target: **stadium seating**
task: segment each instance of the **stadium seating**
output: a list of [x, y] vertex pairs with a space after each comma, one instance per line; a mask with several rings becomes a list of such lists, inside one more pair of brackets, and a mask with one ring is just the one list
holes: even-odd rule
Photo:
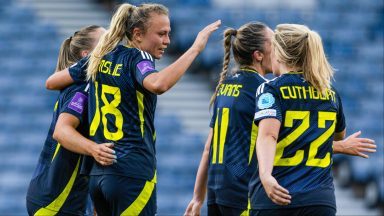
[[57, 40], [55, 27], [48, 23], [40, 22], [32, 9], [18, 5], [12, 1], [0, 1], [0, 23], [2, 27], [0, 31], [0, 64], [2, 69], [0, 81], [0, 117], [2, 121], [0, 128], [0, 160], [2, 165], [0, 169], [0, 215], [26, 215], [25, 204], [26, 191], [45, 138], [51, 118], [54, 101], [56, 93], [49, 92], [44, 89], [44, 81], [55, 67], [58, 50], [61, 42]]

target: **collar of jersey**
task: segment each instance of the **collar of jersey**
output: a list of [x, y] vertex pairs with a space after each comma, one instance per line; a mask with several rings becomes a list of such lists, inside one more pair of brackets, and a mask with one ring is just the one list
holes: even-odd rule
[[259, 74], [256, 70], [249, 68], [240, 68], [240, 70], [244, 71], [251, 72]]

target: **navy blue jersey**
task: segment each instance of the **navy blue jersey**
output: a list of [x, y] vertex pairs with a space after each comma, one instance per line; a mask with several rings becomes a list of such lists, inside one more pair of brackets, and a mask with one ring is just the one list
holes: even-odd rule
[[103, 57], [99, 65], [96, 80], [91, 84], [90, 91], [89, 115], [90, 125], [90, 138], [99, 143], [113, 142], [117, 158], [117, 162], [110, 166], [105, 167], [95, 162], [90, 175], [114, 174], [143, 179], [147, 180], [151, 180], [155, 173], [156, 164], [155, 151], [155, 139], [154, 118], [157, 99], [157, 95], [150, 92], [143, 87], [143, 81], [145, 77], [152, 73], [156, 72], [154, 60], [151, 55], [143, 51], [137, 49], [119, 45], [114, 50]]
[[213, 115], [210, 125], [214, 130], [211, 146], [209, 160], [208, 183], [208, 205], [212, 204], [216, 204], [243, 209], [247, 209], [248, 201], [248, 184], [252, 174], [256, 169], [255, 148], [257, 133], [257, 127], [253, 122], [255, 99], [255, 93], [258, 86], [266, 81], [263, 77], [253, 70], [245, 69], [241, 69], [225, 79], [219, 88], [213, 108]]
[[255, 122], [257, 125], [262, 119], [269, 118], [273, 118], [278, 119], [281, 123], [277, 144], [274, 164], [273, 175], [281, 186], [287, 189], [292, 197], [290, 205], [284, 206], [279, 206], [273, 203], [267, 196], [261, 184], [258, 174], [253, 175], [250, 186], [251, 200], [252, 209], [262, 209], [285, 208], [313, 205], [326, 205], [336, 208], [334, 193], [333, 179], [331, 171], [332, 159], [333, 152], [332, 148], [334, 132], [342, 132], [345, 128], [345, 121], [341, 101], [337, 92], [333, 89], [327, 89], [325, 94], [323, 95], [308, 83], [303, 77], [301, 72], [290, 72], [260, 86], [257, 91]]
[[74, 83], [81, 83], [85, 81], [86, 79], [86, 71], [88, 63], [89, 57], [89, 56], [83, 58], [82, 59], [68, 68], [69, 73], [71, 77], [74, 81]]
[[41, 207], [36, 213], [43, 215], [52, 214], [51, 211], [71, 214], [84, 215], [87, 203], [88, 187], [88, 177], [80, 174], [80, 169], [82, 165], [82, 159], [81, 155], [72, 152], [64, 148], [56, 141], [52, 137], [58, 117], [62, 113], [68, 113], [76, 117], [80, 120], [80, 126], [76, 129], [84, 136], [88, 136], [87, 97], [87, 93], [84, 92], [85, 84], [78, 85], [73, 85], [62, 90], [56, 103], [52, 122], [47, 137], [36, 168], [29, 186], [27, 197], [27, 201]]

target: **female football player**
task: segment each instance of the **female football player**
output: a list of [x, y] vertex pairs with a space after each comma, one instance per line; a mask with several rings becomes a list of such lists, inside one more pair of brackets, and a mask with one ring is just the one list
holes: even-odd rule
[[[118, 162], [110, 166], [103, 167], [98, 163], [94, 163], [90, 175], [90, 184], [91, 194], [98, 215], [154, 215], [156, 211], [156, 170], [154, 117], [157, 99], [157, 95], [168, 91], [182, 76], [193, 61], [205, 47], [209, 37], [220, 25], [220, 21], [216, 21], [203, 29], [198, 35], [192, 46], [179, 58], [172, 64], [160, 71], [155, 69], [155, 59], [160, 59], [170, 43], [170, 22], [167, 8], [159, 4], [143, 4], [137, 7], [129, 4], [122, 4], [113, 16], [109, 30], [103, 35], [95, 49], [91, 54], [87, 71], [87, 79], [91, 82], [89, 106], [90, 110], [90, 133], [91, 139], [98, 143], [113, 142]], [[125, 44], [119, 45], [120, 41]]]
[[259, 127], [256, 149], [259, 169], [257, 173], [252, 177], [250, 189], [251, 203], [251, 215], [309, 215], [313, 216], [322, 215], [335, 215], [336, 209], [333, 180], [331, 169], [332, 165], [333, 142], [344, 139], [346, 125], [340, 96], [331, 85], [331, 80], [334, 72], [332, 67], [327, 61], [320, 36], [306, 26], [293, 24], [279, 24], [276, 29], [272, 41], [272, 50], [271, 55], [273, 72], [279, 77], [260, 86], [257, 91], [255, 122]]
[[[186, 210], [185, 215], [199, 215], [208, 186], [208, 215], [248, 215], [248, 184], [257, 166], [257, 161], [254, 153], [258, 127], [253, 123], [256, 94], [257, 88], [266, 81], [263, 76], [272, 71], [270, 58], [271, 42], [273, 31], [263, 23], [253, 22], [244, 25], [237, 30], [230, 28], [224, 32], [224, 53], [223, 68], [219, 82], [211, 100], [213, 104], [213, 115], [210, 126], [211, 127], [197, 174], [193, 197]], [[345, 140], [334, 143], [334, 152], [361, 156], [366, 157], [364, 151], [373, 151], [375, 147], [372, 140], [358, 137], [360, 132], [352, 135]], [[228, 70], [231, 50], [238, 69], [232, 72]]]
[[[42, 151], [40, 155], [39, 161], [29, 186], [27, 196], [27, 210], [29, 215], [81, 215], [92, 214], [93, 212], [86, 212], [86, 208], [88, 200], [88, 176], [82, 174], [81, 169], [83, 165], [83, 157], [79, 154], [65, 148], [53, 138], [53, 134], [59, 115], [67, 115], [77, 119], [81, 123], [76, 126], [76, 132], [88, 137], [88, 123], [87, 118], [83, 114], [87, 112], [86, 105], [86, 96], [82, 93], [85, 86], [86, 83], [73, 85], [61, 91], [54, 109], [53, 119]], [[56, 71], [61, 70], [71, 65], [92, 51], [100, 37], [104, 33], [105, 29], [99, 26], [88, 26], [78, 31], [72, 36], [66, 39], [62, 44], [59, 55]], [[84, 154], [90, 155], [94, 156], [96, 160], [103, 161], [104, 165], [108, 165], [113, 163], [115, 156], [112, 149], [113, 144], [107, 143], [98, 145], [87, 139], [87, 150]], [[77, 141], [81, 144], [85, 145], [82, 141]]]

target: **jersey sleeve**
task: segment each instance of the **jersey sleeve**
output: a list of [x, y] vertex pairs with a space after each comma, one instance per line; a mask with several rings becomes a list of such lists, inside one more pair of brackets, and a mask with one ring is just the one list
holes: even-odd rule
[[74, 81], [74, 83], [78, 83], [85, 82], [86, 76], [86, 71], [88, 63], [88, 57], [85, 57], [81, 59], [81, 60], [69, 67], [69, 73], [71, 77]]
[[270, 85], [267, 83], [263, 83], [265, 84], [260, 85], [256, 93], [256, 104], [255, 102], [256, 107], [254, 119], [255, 124], [258, 125], [261, 120], [263, 119], [270, 118], [274, 118], [282, 122], [282, 114], [281, 107], [278, 95], [274, 88]]
[[79, 119], [80, 123], [81, 124], [85, 122], [87, 122], [87, 114], [86, 116], [88, 109], [88, 95], [86, 91], [83, 89], [88, 87], [89, 84], [85, 87], [85, 85], [80, 85], [83, 87], [79, 88], [76, 88], [71, 91], [64, 97], [63, 102], [63, 108], [60, 113], [68, 113], [74, 116]]
[[337, 115], [337, 120], [336, 125], [335, 132], [342, 132], [346, 127], [345, 117], [344, 115], [342, 103], [341, 99], [338, 93], [336, 91], [337, 101], [338, 108]]
[[143, 87], [143, 81], [145, 78], [147, 76], [153, 73], [158, 72], [155, 68], [155, 63], [153, 58], [149, 53], [142, 51], [139, 50], [139, 52], [135, 59], [133, 61], [133, 66], [134, 76], [137, 82]]

